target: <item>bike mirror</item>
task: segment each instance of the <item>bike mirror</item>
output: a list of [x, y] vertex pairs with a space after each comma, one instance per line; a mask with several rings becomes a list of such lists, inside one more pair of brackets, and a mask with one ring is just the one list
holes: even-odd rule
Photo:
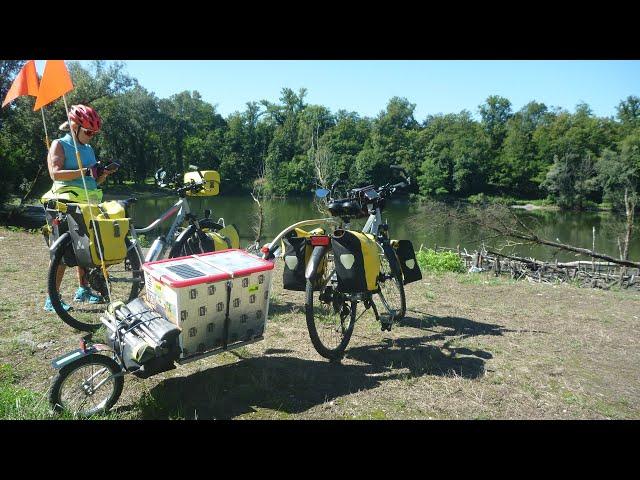
[[331, 191], [323, 188], [320, 188], [315, 191], [316, 196], [320, 198], [324, 198], [328, 196], [330, 192]]
[[157, 184], [162, 187], [163, 186], [165, 186], [164, 181], [164, 180], [166, 176], [166, 172], [163, 168], [159, 168], [156, 172], [154, 176]]

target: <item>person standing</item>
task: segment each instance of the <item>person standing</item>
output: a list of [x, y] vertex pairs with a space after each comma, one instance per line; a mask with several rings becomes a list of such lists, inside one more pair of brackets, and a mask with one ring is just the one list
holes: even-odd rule
[[[66, 135], [52, 142], [48, 156], [48, 170], [53, 183], [52, 187], [42, 198], [43, 203], [51, 199], [65, 200], [77, 203], [99, 203], [102, 199], [102, 190], [97, 187], [114, 171], [103, 170], [99, 172], [94, 151], [89, 143], [100, 130], [102, 125], [102, 119], [94, 109], [86, 105], [79, 104], [71, 106], [69, 113], [70, 122], [64, 122], [58, 129], [70, 131]], [[86, 278], [86, 270], [78, 265], [77, 272], [79, 286], [73, 300], [77, 302], [100, 303], [104, 301], [102, 297], [92, 291]], [[66, 267], [62, 264], [58, 269], [56, 277], [56, 286], [59, 291]], [[44, 306], [44, 311], [55, 312], [48, 296]], [[78, 168], [74, 138], [80, 155], [82, 169]], [[62, 305], [65, 310], [69, 310], [71, 306], [63, 301]], [[85, 191], [82, 176], [87, 186]]]

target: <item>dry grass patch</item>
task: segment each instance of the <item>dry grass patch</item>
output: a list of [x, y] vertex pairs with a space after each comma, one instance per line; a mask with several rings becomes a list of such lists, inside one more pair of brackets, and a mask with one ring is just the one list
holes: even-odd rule
[[[143, 381], [127, 375], [123, 395], [110, 418], [349, 419], [461, 419], [512, 418], [517, 419], [640, 418], [640, 333], [638, 323], [640, 297], [635, 293], [579, 289], [569, 285], [548, 286], [478, 274], [425, 275], [423, 281], [407, 286], [408, 315], [390, 332], [381, 332], [370, 311], [360, 317], [342, 364], [331, 364], [317, 354], [309, 341], [304, 315], [304, 293], [282, 290], [281, 265], [277, 265], [265, 340], [239, 350], [194, 362]], [[45, 281], [48, 259], [42, 236], [0, 229], [0, 364], [11, 365], [13, 387], [45, 396], [55, 371], [50, 366], [51, 359], [76, 347], [80, 334], [41, 309], [46, 296]]]

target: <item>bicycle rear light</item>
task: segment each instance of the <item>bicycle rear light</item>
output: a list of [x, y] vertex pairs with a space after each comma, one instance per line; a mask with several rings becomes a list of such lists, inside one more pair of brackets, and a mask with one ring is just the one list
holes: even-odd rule
[[314, 246], [328, 246], [330, 242], [330, 237], [328, 236], [312, 236], [310, 237], [311, 245]]

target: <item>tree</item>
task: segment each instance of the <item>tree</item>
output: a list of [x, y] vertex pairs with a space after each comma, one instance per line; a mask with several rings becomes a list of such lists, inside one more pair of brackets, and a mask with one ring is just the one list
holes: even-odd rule
[[640, 127], [640, 97], [632, 95], [621, 101], [616, 108], [617, 112], [617, 117], [625, 130], [631, 130]]
[[478, 107], [479, 112], [482, 118], [482, 123], [484, 128], [490, 139], [491, 150], [495, 156], [501, 149], [506, 133], [506, 124], [512, 114], [511, 107], [511, 102], [506, 98], [496, 95], [492, 95], [487, 98], [486, 102]]
[[535, 130], [549, 121], [548, 109], [543, 103], [530, 102], [510, 118], [506, 124], [506, 134], [502, 145], [502, 149], [495, 159], [490, 176], [490, 182], [499, 192], [519, 196], [523, 195], [532, 196], [539, 195], [540, 175], [546, 173], [546, 165], [539, 155], [538, 147], [534, 139]]
[[486, 179], [489, 154], [489, 139], [479, 124], [473, 120], [469, 111], [463, 111], [459, 114], [450, 114], [430, 117], [425, 128], [420, 134], [421, 138], [420, 142], [425, 144], [418, 182], [421, 192], [427, 195], [450, 195], [465, 196], [483, 191], [486, 186]]
[[589, 194], [596, 190], [597, 184], [595, 177], [595, 163], [590, 153], [583, 156], [571, 153], [560, 157], [556, 156], [552, 167], [542, 185], [543, 187], [547, 189], [550, 195], [561, 208], [582, 210], [586, 205]]

